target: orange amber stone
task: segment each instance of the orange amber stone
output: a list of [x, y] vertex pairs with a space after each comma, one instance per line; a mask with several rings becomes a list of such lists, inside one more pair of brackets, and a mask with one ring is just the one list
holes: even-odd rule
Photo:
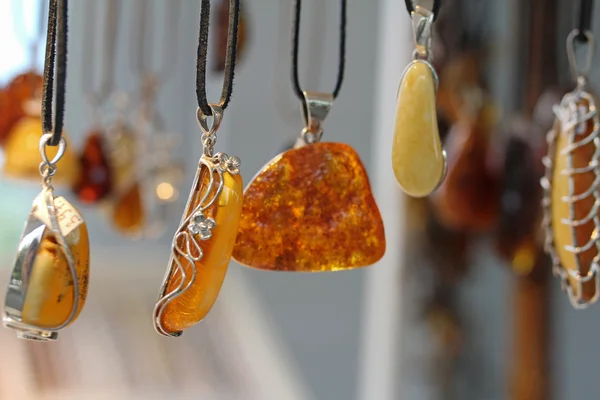
[[[204, 164], [198, 172], [199, 176], [194, 187], [184, 215], [187, 220], [179, 229], [176, 235], [178, 249], [188, 249], [192, 257], [198, 261], [192, 263], [176, 249], [173, 250], [170, 268], [171, 274], [168, 279], [165, 294], [171, 293], [182, 284], [182, 268], [185, 275], [184, 287], [190, 285], [187, 289], [165, 305], [161, 318], [162, 329], [175, 334], [193, 325], [203, 319], [208, 313], [216, 300], [225, 277], [236, 237], [242, 209], [243, 193], [243, 183], [240, 174], [233, 175], [228, 172], [223, 172], [223, 187], [221, 193], [215, 199], [214, 203], [195, 217], [190, 215], [208, 192], [208, 196], [202, 204], [205, 204], [217, 195], [216, 191], [220, 181], [217, 171], [213, 173], [214, 180], [210, 186], [210, 171]], [[177, 259], [181, 266], [180, 268], [172, 258]], [[194, 282], [190, 281], [195, 270]], [[193, 226], [195, 219], [198, 228]]]
[[8, 137], [14, 125], [23, 115], [23, 113], [20, 105], [12, 101], [9, 90], [4, 89], [0, 89], [0, 144], [4, 143]]
[[41, 97], [41, 93], [43, 85], [43, 79], [39, 74], [30, 71], [17, 76], [9, 83], [8, 90], [11, 96], [11, 100], [21, 105], [27, 100], [29, 100], [35, 97]]
[[79, 179], [73, 190], [81, 201], [86, 204], [94, 203], [106, 197], [110, 192], [112, 187], [111, 182], [111, 173], [109, 163], [105, 153], [105, 149], [103, 137], [101, 132], [93, 132], [88, 136], [81, 155], [81, 174]]
[[357, 153], [349, 145], [338, 143], [316, 143], [287, 151], [270, 161], [260, 172], [245, 190], [242, 217], [236, 245], [233, 254], [234, 260], [251, 267], [269, 270], [314, 272], [343, 270], [370, 265], [379, 260], [385, 252], [385, 238], [383, 222], [378, 208], [371, 191], [367, 173]]
[[[554, 237], [554, 246], [564, 268], [576, 273], [579, 264], [581, 276], [585, 276], [589, 271], [592, 264], [599, 253], [596, 242], [598, 238], [598, 228], [593, 217], [586, 221], [592, 212], [597, 213], [595, 206], [596, 200], [595, 194], [599, 190], [588, 192], [595, 184], [597, 177], [595, 170], [588, 167], [597, 159], [596, 153], [597, 149], [593, 140], [589, 140], [594, 131], [594, 124], [592, 119], [571, 129], [565, 131], [558, 119], [554, 128], [557, 133], [554, 158], [551, 197], [552, 204], [551, 221]], [[580, 295], [583, 302], [591, 300], [595, 294], [595, 280], [591, 279], [583, 285], [582, 293], [579, 293], [579, 285], [573, 276], [568, 275], [575, 297]], [[580, 145], [571, 152], [564, 150], [573, 143], [585, 143], [586, 139], [590, 142]], [[581, 172], [569, 174], [565, 171], [587, 168], [587, 172]], [[582, 100], [579, 105], [589, 111], [589, 106], [586, 101]], [[567, 223], [570, 221], [579, 221], [578, 226], [571, 226]], [[565, 201], [572, 196], [581, 196], [575, 201]], [[564, 247], [577, 247], [579, 251], [570, 250]], [[586, 191], [590, 194], [585, 196]]]
[[116, 228], [123, 233], [128, 234], [137, 234], [142, 228], [144, 223], [145, 215], [143, 207], [143, 202], [141, 194], [141, 188], [139, 183], [135, 183], [130, 187], [116, 199], [113, 210], [113, 222]]

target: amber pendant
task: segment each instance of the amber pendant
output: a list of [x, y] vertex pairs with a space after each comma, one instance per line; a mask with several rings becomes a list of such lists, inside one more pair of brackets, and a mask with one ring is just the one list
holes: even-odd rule
[[236, 157], [230, 157], [223, 153], [211, 154], [223, 111], [217, 105], [211, 105], [213, 113], [213, 126], [208, 128], [205, 117], [199, 113], [199, 121], [204, 133], [203, 137], [204, 153], [200, 159], [199, 164], [188, 201], [179, 226], [174, 236], [169, 264], [154, 311], [154, 326], [158, 333], [167, 336], [176, 337], [181, 335], [183, 330], [201, 321], [209, 312], [217, 298], [225, 277], [238, 230], [243, 198], [243, 183], [239, 172], [240, 160]]
[[554, 127], [548, 134], [548, 156], [543, 160], [547, 171], [541, 182], [545, 192], [544, 201], [544, 223], [546, 230], [546, 249], [553, 261], [555, 274], [560, 276], [574, 308], [584, 308], [592, 304], [598, 299], [600, 280], [598, 268], [600, 245], [599, 237], [600, 221], [598, 210], [600, 203], [600, 137], [600, 122], [595, 98], [585, 90], [584, 84], [580, 81], [579, 87], [573, 92], [566, 94], [559, 105], [554, 108], [556, 118]]
[[108, 159], [106, 153], [106, 148], [102, 132], [98, 131], [93, 131], [87, 138], [80, 158], [81, 164], [81, 174], [78, 181], [73, 189], [82, 203], [87, 204], [93, 204], [103, 199], [111, 193], [112, 185], [111, 173]]
[[269, 162], [250, 183], [244, 193], [244, 202], [241, 221], [233, 258], [243, 265], [266, 270], [309, 272], [335, 271], [367, 266], [379, 260], [385, 252], [385, 238], [383, 222], [372, 192], [366, 171], [357, 153], [350, 146], [340, 143], [313, 143], [284, 152]]
[[43, 147], [51, 135], [43, 135], [41, 148], [44, 161], [41, 165], [40, 169], [44, 178], [44, 188], [35, 200], [17, 249], [17, 253], [6, 296], [3, 322], [6, 327], [16, 330], [20, 338], [44, 341], [55, 340], [59, 330], [72, 323], [78, 316], [86, 300], [89, 277], [89, 246], [87, 228], [83, 218], [76, 208], [62, 197], [55, 197], [51, 183], [52, 174], [56, 167], [56, 161], [64, 154], [65, 143], [63, 138], [58, 150], [58, 155], [50, 162]]

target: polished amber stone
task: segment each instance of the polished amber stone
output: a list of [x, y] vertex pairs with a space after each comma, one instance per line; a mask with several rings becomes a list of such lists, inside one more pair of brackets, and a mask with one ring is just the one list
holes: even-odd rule
[[[13, 128], [4, 146], [5, 154], [4, 174], [11, 177], [21, 179], [31, 179], [39, 181], [40, 177], [39, 167], [41, 160], [39, 149], [39, 142], [42, 135], [42, 125], [39, 117], [28, 116], [21, 119]], [[57, 164], [57, 172], [52, 181], [59, 184], [67, 184], [72, 186], [78, 179], [80, 171], [80, 166], [77, 158], [71, 148], [69, 140], [63, 132], [67, 145], [66, 149], [61, 159]], [[55, 156], [59, 146], [47, 146], [47, 154], [50, 159]]]
[[403, 190], [408, 194], [414, 197], [423, 197], [429, 195], [440, 183], [443, 178], [445, 169], [445, 160], [438, 129], [436, 102], [436, 90], [433, 72], [430, 66], [423, 62], [417, 61], [410, 64], [405, 71], [398, 92], [394, 137], [392, 147], [392, 165], [397, 180]]
[[[581, 267], [580, 273], [585, 276], [589, 272], [591, 264], [598, 255], [598, 250], [595, 243], [598, 239], [598, 229], [592, 217], [588, 222], [573, 227], [566, 224], [563, 220], [583, 220], [594, 208], [596, 200], [593, 194], [582, 198], [575, 202], [565, 201], [565, 197], [582, 194], [592, 187], [597, 177], [593, 169], [588, 172], [580, 173], [569, 176], [563, 172], [567, 170], [588, 167], [591, 161], [595, 159], [596, 146], [593, 140], [579, 147], [572, 152], [572, 165], [569, 165], [569, 152], [564, 151], [571, 141], [580, 142], [586, 139], [593, 131], [593, 121], [591, 120], [581, 126], [569, 131], [561, 131], [561, 125], [558, 120], [554, 128], [558, 133], [555, 145], [556, 150], [554, 157], [551, 198], [552, 203], [551, 220], [554, 237], [554, 246], [564, 268], [571, 271], [577, 271], [578, 263]], [[583, 301], [591, 300], [595, 293], [595, 283], [593, 279], [583, 285], [583, 291], [579, 294], [579, 286], [575, 279], [569, 276], [570, 282], [575, 295], [581, 295]], [[595, 241], [588, 249], [576, 254], [566, 249], [565, 246], [585, 247], [591, 241]], [[587, 102], [582, 101], [579, 105], [588, 108]], [[570, 193], [571, 186], [574, 191]]]
[[106, 197], [111, 191], [111, 173], [108, 159], [105, 153], [105, 145], [102, 132], [94, 131], [88, 136], [81, 155], [81, 174], [79, 179], [73, 190], [81, 201], [86, 204], [94, 203]]
[[145, 216], [140, 184], [136, 182], [116, 198], [113, 208], [112, 219], [115, 227], [121, 232], [126, 234], [135, 235], [139, 233], [144, 226]]
[[26, 101], [36, 97], [40, 98], [43, 85], [43, 77], [34, 72], [30, 71], [17, 76], [9, 83], [8, 88], [12, 101], [22, 106], [25, 101]]
[[242, 217], [236, 245], [233, 254], [234, 259], [242, 264], [259, 269], [287, 271], [335, 271], [367, 266], [379, 260], [385, 252], [385, 238], [383, 222], [378, 208], [371, 191], [367, 173], [357, 153], [348, 145], [339, 143], [316, 143], [287, 151], [270, 161], [259, 173], [245, 190]]
[[[59, 326], [66, 322], [70, 316], [74, 306], [73, 278], [70, 273], [69, 266], [62, 250], [52, 233], [45, 232], [32, 267], [22, 312], [22, 322], [44, 329], [51, 329]], [[74, 320], [78, 316], [86, 301], [89, 277], [89, 245], [87, 228], [84, 221], [72, 232], [67, 237], [67, 242], [75, 263], [75, 267], [79, 289], [78, 305]]]
[[[163, 328], [170, 332], [179, 332], [193, 325], [203, 319], [208, 313], [216, 300], [225, 277], [238, 230], [242, 210], [243, 192], [243, 184], [241, 176], [223, 172], [223, 189], [213, 204], [203, 212], [203, 219], [215, 221], [197, 233], [190, 227], [189, 223], [181, 228], [186, 233], [178, 239], [179, 248], [186, 248], [186, 241], [196, 240], [202, 250], [202, 257], [192, 265], [186, 258], [176, 252], [172, 253], [182, 265], [185, 273], [185, 286], [190, 282], [194, 267], [197, 275], [188, 290], [184, 292], [165, 305], [161, 320]], [[185, 212], [186, 219], [198, 205], [204, 195], [209, 192], [209, 198], [213, 198], [219, 181], [217, 172], [212, 173], [216, 182], [209, 188], [210, 171], [203, 164], [198, 172], [200, 175], [196, 187], [192, 188], [192, 193]], [[170, 292], [179, 286], [182, 280], [181, 270], [175, 268], [175, 264], [172, 260], [170, 266], [172, 273], [167, 282], [166, 293]], [[199, 253], [192, 244], [191, 249], [193, 257], [198, 257]], [[198, 240], [198, 235], [205, 235], [202, 239]]]
[[5, 89], [0, 89], [0, 145], [4, 143], [8, 137], [14, 125], [23, 115], [23, 113], [20, 105], [11, 100], [11, 96], [9, 91]]

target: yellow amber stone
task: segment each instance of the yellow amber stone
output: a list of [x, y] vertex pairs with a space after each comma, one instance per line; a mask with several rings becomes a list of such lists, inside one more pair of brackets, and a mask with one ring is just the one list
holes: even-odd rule
[[366, 171], [357, 153], [349, 145], [338, 143], [315, 143], [287, 151], [271, 160], [246, 188], [241, 222], [233, 257], [239, 263], [259, 269], [285, 271], [316, 272], [344, 270], [371, 265], [380, 259], [385, 252], [385, 236], [382, 218], [372, 193]]
[[143, 205], [143, 201], [141, 193], [141, 188], [139, 183], [135, 183], [123, 193], [116, 198], [113, 210], [112, 218], [115, 226], [120, 232], [133, 235], [139, 233], [144, 224], [145, 216]]
[[[166, 304], [161, 317], [162, 328], [171, 333], [177, 333], [197, 323], [207, 315], [216, 300], [225, 277], [238, 230], [242, 210], [243, 192], [242, 176], [223, 172], [223, 188], [213, 204], [203, 211], [202, 221], [214, 221], [204, 226], [200, 233], [194, 232], [189, 222], [181, 226], [177, 234], [177, 244], [180, 249], [190, 248], [192, 258], [200, 258], [193, 264], [175, 250], [172, 255], [180, 262], [185, 274], [184, 286], [189, 285], [194, 269], [196, 273], [195, 279], [187, 290]], [[214, 182], [210, 185], [210, 173], [208, 167], [201, 165], [196, 187], [192, 188], [192, 194], [185, 211], [185, 216], [187, 219], [208, 191], [208, 199], [215, 197], [219, 182], [218, 173], [213, 171]], [[165, 294], [172, 293], [182, 282], [181, 271], [172, 259], [170, 269], [172, 272], [168, 279]], [[199, 251], [192, 241], [199, 244], [202, 253], [201, 258]], [[198, 234], [205, 235], [203, 240]]]
[[[39, 142], [42, 135], [42, 124], [39, 117], [32, 116], [28, 116], [21, 119], [12, 129], [5, 144], [5, 155], [4, 174], [11, 177], [21, 179], [31, 179], [40, 180], [39, 166], [41, 161], [39, 150]], [[68, 138], [63, 134], [67, 143], [67, 146], [63, 155], [57, 165], [57, 172], [53, 179], [54, 183], [71, 185], [75, 184], [79, 177], [80, 171], [80, 165], [78, 160], [71, 148]], [[47, 154], [50, 160], [56, 155], [59, 146], [47, 146]]]
[[[30, 276], [22, 313], [22, 322], [44, 329], [51, 329], [59, 326], [66, 322], [70, 316], [74, 306], [74, 292], [73, 281], [67, 261], [61, 248], [52, 234], [47, 232], [44, 236], [37, 253]], [[79, 291], [78, 303], [76, 313], [71, 323], [77, 318], [86, 301], [89, 276], [89, 245], [87, 229], [85, 222], [78, 227], [76, 232], [70, 233], [67, 239], [67, 243], [74, 259]]]
[[415, 61], [407, 67], [401, 81], [398, 93], [392, 152], [392, 159], [393, 169], [397, 180], [403, 190], [409, 195], [416, 197], [424, 197], [431, 193], [442, 181], [445, 171], [445, 158], [440, 139], [438, 128], [436, 105], [436, 90], [433, 72], [429, 65], [421, 61]]
[[[584, 276], [589, 272], [591, 264], [598, 255], [598, 249], [595, 243], [598, 239], [598, 232], [593, 218], [586, 222], [574, 227], [567, 224], [565, 220], [581, 220], [590, 214], [594, 208], [596, 200], [593, 193], [574, 202], [566, 201], [565, 197], [570, 197], [583, 194], [594, 185], [596, 175], [593, 169], [587, 172], [570, 175], [563, 173], [567, 170], [588, 167], [591, 161], [595, 159], [596, 146], [593, 140], [577, 148], [572, 153], [572, 158], [564, 149], [569, 145], [571, 138], [576, 142], [581, 142], [593, 134], [593, 120], [588, 120], [580, 133], [574, 133], [579, 130], [562, 131], [560, 121], [556, 121], [554, 129], [557, 133], [553, 169], [551, 199], [552, 203], [551, 220], [554, 238], [554, 245], [563, 267], [573, 272], [578, 271], [578, 263], [581, 267], [580, 272]], [[581, 301], [589, 301], [595, 295], [595, 283], [593, 279], [583, 285], [583, 291], [579, 294], [579, 285], [575, 279], [569, 275], [569, 280], [575, 296], [581, 295]], [[586, 247], [591, 241], [595, 242], [588, 249], [576, 254], [568, 250], [564, 246]], [[572, 184], [573, 193], [569, 192]], [[571, 157], [572, 165], [568, 165]]]

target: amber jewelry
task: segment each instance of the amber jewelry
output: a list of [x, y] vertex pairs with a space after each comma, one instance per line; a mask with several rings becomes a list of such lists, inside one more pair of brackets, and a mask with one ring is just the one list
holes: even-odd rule
[[572, 74], [577, 83], [575, 90], [566, 94], [558, 105], [554, 106], [555, 119], [554, 128], [547, 134], [548, 148], [548, 155], [543, 159], [546, 170], [545, 176], [541, 181], [544, 192], [544, 224], [546, 236], [545, 248], [551, 257], [554, 265], [553, 271], [555, 275], [559, 276], [572, 304], [576, 308], [585, 308], [597, 301], [600, 291], [599, 261], [600, 255], [600, 242], [598, 235], [600, 224], [598, 209], [600, 202], [600, 119], [597, 108], [596, 98], [589, 92], [586, 78], [592, 64], [594, 41], [591, 31], [585, 31], [587, 54], [585, 65], [581, 68], [577, 65], [574, 46], [580, 32], [576, 29], [571, 32], [567, 39], [567, 48]]
[[[42, 190], [35, 200], [17, 249], [17, 253], [6, 296], [3, 322], [6, 327], [16, 330], [19, 338], [45, 341], [56, 340], [59, 330], [73, 322], [79, 314], [86, 300], [89, 272], [89, 245], [86, 224], [79, 212], [62, 197], [55, 197], [52, 180], [57, 170], [57, 163], [65, 153], [66, 143], [61, 134], [64, 111], [67, 35], [67, 1], [50, 0], [45, 76], [50, 83], [54, 74], [55, 58], [57, 71], [56, 78], [56, 118], [52, 122], [52, 110], [53, 88], [50, 84], [44, 87], [42, 108], [44, 131], [53, 133], [43, 134], [39, 142], [39, 150], [42, 160], [39, 169], [43, 179]], [[57, 147], [56, 154], [51, 160], [46, 152], [49, 146]]]
[[434, 191], [443, 181], [447, 167], [445, 150], [443, 150], [438, 129], [436, 102], [436, 95], [438, 83], [438, 77], [432, 65], [431, 43], [433, 22], [439, 8], [440, 0], [434, 0], [434, 12], [420, 6], [412, 5], [412, 1], [406, 0], [412, 18], [415, 46], [413, 60], [404, 70], [398, 91], [394, 135], [392, 147], [392, 163], [395, 176], [403, 191], [414, 197], [424, 197]]
[[223, 153], [213, 153], [218, 131], [224, 111], [231, 97], [236, 56], [238, 28], [239, 0], [230, 0], [227, 66], [221, 99], [218, 104], [208, 104], [206, 97], [206, 62], [210, 7], [210, 0], [202, 0], [201, 9], [197, 69], [197, 119], [202, 132], [203, 153], [200, 158], [193, 184], [181, 221], [173, 239], [169, 264], [154, 311], [154, 326], [158, 333], [166, 336], [177, 337], [187, 328], [197, 323], [207, 315], [215, 302], [225, 277], [237, 233], [242, 208], [243, 184], [239, 172], [240, 160], [236, 157], [230, 157]]
[[318, 93], [302, 91], [298, 81], [298, 43], [301, 1], [297, 0], [295, 5], [292, 58], [292, 82], [295, 93], [301, 101], [305, 126], [294, 148], [275, 157], [258, 173], [245, 190], [241, 224], [233, 254], [234, 259], [244, 265], [265, 270], [318, 272], [343, 270], [370, 265], [379, 260], [385, 252], [385, 239], [383, 222], [372, 193], [366, 171], [356, 151], [344, 143], [321, 143], [323, 132], [322, 125], [342, 85], [344, 68], [346, 9], [346, 0], [341, 0], [340, 57], [337, 82], [333, 93]]

